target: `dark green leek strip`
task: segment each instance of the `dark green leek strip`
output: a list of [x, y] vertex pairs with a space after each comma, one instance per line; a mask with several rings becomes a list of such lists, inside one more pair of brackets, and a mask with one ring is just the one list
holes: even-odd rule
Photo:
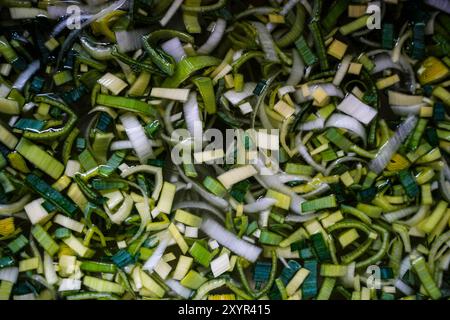
[[51, 256], [55, 255], [58, 251], [59, 250], [59, 246], [53, 239], [45, 230], [43, 227], [38, 224], [31, 229], [31, 233], [40, 245], [44, 248], [47, 253]]
[[374, 240], [371, 238], [367, 238], [364, 242], [355, 249], [352, 251], [348, 253], [341, 256], [340, 258], [343, 264], [348, 264], [354, 261], [370, 249], [371, 245], [372, 245]]
[[154, 107], [145, 102], [135, 99], [124, 97], [114, 96], [102, 94], [98, 94], [96, 100], [98, 104], [114, 108], [135, 112], [140, 112], [146, 115], [155, 117], [157, 112]]
[[64, 171], [64, 165], [49, 154], [43, 149], [25, 138], [21, 138], [19, 142], [16, 146], [16, 151], [37, 168], [41, 170], [50, 176], [54, 179], [58, 179]]
[[234, 28], [232, 32], [228, 34], [228, 38], [233, 45], [233, 47], [236, 47], [240, 49], [253, 50], [257, 49], [258, 45], [256, 41], [257, 36], [257, 32], [255, 28], [251, 24], [247, 22], [238, 22], [234, 24]]
[[350, 2], [350, 0], [336, 0], [328, 11], [328, 12], [322, 20], [321, 23], [323, 27], [325, 32], [330, 32], [331, 30], [336, 24], [339, 20], [339, 18], [347, 9]]
[[30, 174], [26, 177], [25, 181], [28, 187], [53, 204], [65, 214], [69, 216], [74, 216], [77, 210], [77, 206], [70, 200], [54, 189], [49, 185], [42, 179], [34, 174]]
[[271, 270], [269, 279], [265, 286], [260, 290], [258, 291], [253, 291], [250, 286], [247, 279], [241, 260], [238, 257], [237, 266], [238, 270], [240, 277], [240, 278], [245, 289], [250, 295], [257, 299], [267, 293], [271, 288], [274, 282], [276, 277], [277, 267], [277, 255], [275, 250], [271, 250], [272, 263]]
[[[190, 33], [196, 34], [197, 33], [201, 33], [201, 26], [198, 19], [199, 15], [195, 12], [191, 12], [183, 11], [183, 20], [186, 30]], [[201, 0], [188, 0], [184, 2], [186, 6], [198, 6], [201, 4]]]
[[319, 300], [329, 300], [333, 290], [337, 281], [337, 279], [333, 277], [326, 277], [323, 282], [317, 297], [316, 299]]
[[71, 294], [64, 297], [68, 300], [119, 300], [120, 298], [115, 295], [111, 293], [91, 292], [80, 292], [82, 293]]
[[140, 62], [134, 59], [133, 59], [125, 54], [119, 52], [116, 46], [115, 45], [112, 49], [111, 54], [120, 61], [130, 66], [133, 70], [137, 72], [146, 71], [153, 74], [165, 75], [165, 73], [150, 64], [144, 62]]
[[63, 149], [62, 153], [63, 157], [63, 163], [66, 164], [67, 164], [67, 162], [70, 158], [73, 145], [74, 142], [80, 132], [78, 128], [76, 126], [70, 133], [65, 140], [63, 145]]
[[277, 278], [275, 281], [275, 285], [277, 288], [280, 294], [282, 300], [287, 300], [288, 296], [287, 295], [286, 287], [285, 286], [280, 278]]
[[94, 261], [83, 261], [80, 266], [81, 271], [94, 272], [114, 273], [117, 271], [117, 267], [113, 264], [109, 263], [105, 263]]
[[13, 63], [16, 59], [17, 61], [18, 57], [16, 53], [6, 38], [7, 37], [1, 36], [0, 39], [0, 53], [8, 63]]
[[117, 270], [121, 284], [125, 287], [126, 292], [132, 296], [134, 298], [136, 298], [136, 294], [133, 289], [129, 280], [126, 273], [123, 270], [119, 269]]
[[122, 180], [118, 179], [105, 180], [101, 179], [92, 179], [91, 182], [92, 188], [96, 190], [126, 190], [130, 187], [127, 183]]
[[188, 34], [187, 33], [176, 30], [168, 29], [160, 29], [150, 33], [149, 35], [145, 36], [146, 40], [151, 44], [155, 44], [159, 42], [160, 40], [164, 40], [173, 38], [177, 37], [181, 41], [193, 44], [195, 40], [193, 39], [195, 38]]
[[100, 205], [104, 203], [104, 200], [102, 196], [95, 191], [90, 188], [89, 187], [83, 180], [80, 174], [76, 174], [73, 178], [74, 180], [78, 185], [80, 189], [83, 193], [88, 199], [89, 200], [94, 203]]
[[104, 71], [107, 69], [107, 65], [101, 62], [91, 58], [91, 57], [85, 54], [78, 54], [76, 57], [76, 61], [79, 63], [85, 64], [86, 65], [103, 72]]
[[400, 268], [402, 259], [403, 248], [403, 244], [401, 238], [397, 237], [393, 240], [389, 254], [390, 259], [389, 260], [389, 265], [392, 269], [394, 273], [396, 277], [399, 273]]
[[364, 268], [381, 260], [386, 254], [387, 253], [389, 244], [390, 236], [389, 232], [384, 228], [374, 223], [371, 227], [380, 233], [382, 237], [382, 243], [380, 248], [376, 254], [371, 257], [367, 258], [366, 260], [360, 261], [356, 263], [356, 268]]
[[417, 123], [416, 127], [414, 130], [413, 134], [411, 135], [411, 139], [408, 144], [408, 151], [412, 151], [416, 150], [419, 145], [428, 123], [428, 119], [420, 118]]
[[362, 231], [368, 235], [371, 233], [376, 232], [373, 230], [365, 224], [359, 221], [350, 219], [346, 219], [341, 221], [340, 221], [327, 228], [327, 231], [330, 232], [341, 229], [354, 228], [358, 229]]
[[314, 0], [311, 16], [312, 20], [314, 20], [319, 21], [320, 19], [321, 14], [323, 5], [323, 0]]
[[235, 73], [237, 73], [242, 65], [251, 59], [256, 58], [262, 58], [265, 56], [263, 52], [259, 51], [249, 51], [244, 54], [238, 59], [232, 63], [233, 71]]
[[25, 0], [1, 0], [0, 2], [0, 6], [1, 5], [5, 7], [10, 8], [16, 7], [17, 9], [18, 7], [23, 8], [28, 8], [32, 7], [32, 2]]
[[238, 296], [245, 300], [252, 300], [254, 299], [253, 296], [250, 295], [245, 292], [241, 289], [239, 288], [230, 281], [227, 281], [226, 286]]
[[[310, 66], [316, 63], [317, 63], [318, 59], [316, 55], [312, 52], [303, 36], [301, 36], [295, 41], [295, 45], [298, 51], [302, 58], [308, 66]], [[333, 74], [334, 76], [334, 72], [333, 70]]]
[[35, 97], [34, 101], [37, 103], [45, 103], [60, 109], [67, 114], [69, 118], [63, 128], [53, 128], [49, 129], [39, 132], [32, 132], [28, 131], [24, 132], [23, 137], [27, 138], [31, 140], [54, 140], [64, 136], [68, 134], [72, 130], [75, 125], [78, 118], [76, 114], [67, 106], [64, 103], [43, 95]]
[[[130, 19], [133, 23], [146, 24], [151, 24], [155, 23], [162, 18], [163, 15], [170, 5], [170, 1], [158, 1], [153, 6], [153, 2], [150, 2], [138, 0], [131, 2], [130, 15]], [[152, 7], [152, 11], [150, 15], [145, 15], [140, 13], [138, 9], [147, 10], [150, 6]]]
[[351, 300], [351, 293], [345, 288], [341, 285], [340, 285], [336, 287], [336, 291], [340, 293], [346, 300]]
[[214, 91], [213, 83], [211, 78], [207, 77], [198, 77], [193, 80], [194, 85], [198, 88], [198, 89], [203, 100], [205, 107], [205, 109], [208, 114], [212, 114], [216, 113], [216, 101]]
[[[366, 85], [368, 90], [367, 91], [364, 96], [363, 100], [368, 104], [376, 108], [377, 110], [379, 107], [379, 97], [378, 90], [374, 81], [370, 74], [366, 69], [362, 69], [361, 72], [361, 76]], [[369, 95], [372, 99], [368, 100], [366, 99]]]
[[78, 155], [78, 159], [80, 163], [82, 168], [87, 171], [88, 171], [96, 167], [97, 167], [97, 163], [94, 157], [90, 151], [86, 148]]
[[110, 158], [105, 165], [100, 166], [99, 170], [98, 171], [99, 175], [103, 176], [104, 177], [108, 177], [116, 170], [126, 157], [127, 153], [127, 152], [122, 150], [120, 151], [116, 151]]
[[314, 46], [315, 46], [319, 61], [322, 72], [329, 69], [329, 64], [327, 54], [326, 52], [322, 34], [320, 28], [319, 23], [316, 21], [311, 21], [308, 26], [313, 36]]
[[88, 203], [85, 208], [83, 213], [86, 221], [86, 225], [89, 227], [92, 227], [92, 223], [91, 219], [92, 213], [96, 214], [104, 220], [106, 226], [106, 230], [110, 230], [112, 223], [107, 214], [94, 204], [93, 204], [89, 202]]
[[33, 119], [20, 118], [14, 125], [14, 128], [16, 128], [20, 130], [35, 132], [39, 132], [43, 129], [45, 125], [44, 121]]
[[378, 115], [370, 125], [369, 130], [368, 137], [367, 141], [368, 147], [375, 147], [376, 140], [376, 136], [378, 120]]
[[368, 225], [370, 225], [372, 221], [371, 220], [365, 213], [353, 207], [346, 205], [341, 205], [340, 208], [341, 208], [343, 213], [351, 214], [352, 215], [363, 222], [364, 223]]
[[182, 9], [185, 11], [190, 12], [197, 12], [202, 13], [215, 10], [222, 8], [226, 4], [227, 0], [219, 0], [215, 3], [210, 5], [198, 6], [190, 6], [182, 5]]
[[148, 41], [148, 36], [143, 36], [142, 41], [144, 49], [150, 57], [151, 61], [165, 74], [169, 76], [172, 76], [174, 72], [176, 64], [174, 58], [166, 53], [161, 49], [157, 47], [154, 48]]
[[334, 71], [326, 71], [319, 73], [312, 76], [307, 79], [311, 81], [316, 80], [324, 78], [330, 78], [334, 77], [334, 76], [336, 72]]
[[90, 96], [96, 95], [96, 93], [100, 91], [101, 87], [101, 85], [97, 82], [103, 75], [100, 71], [93, 69], [90, 70], [79, 77], [79, 81], [88, 88], [92, 91]]
[[13, 257], [11, 256], [2, 256], [0, 259], [0, 268], [12, 267], [13, 266], [17, 263]]
[[193, 57], [188, 57], [180, 61], [177, 65], [173, 76], [166, 78], [162, 84], [162, 87], [172, 88], [176, 88], [186, 80], [193, 74], [207, 67], [215, 66], [220, 64], [221, 60], [211, 56], [191, 56]]
[[432, 299], [436, 300], [442, 298], [442, 293], [434, 280], [432, 275], [429, 270], [428, 266], [423, 256], [419, 256], [419, 257], [412, 259], [411, 264], [416, 273], [425, 289], [428, 293]]
[[296, 17], [291, 27], [290, 25], [290, 30], [279, 39], [275, 41], [276, 45], [281, 48], [287, 47], [296, 41], [301, 35], [304, 29], [305, 19], [306, 13], [303, 4], [296, 4]]

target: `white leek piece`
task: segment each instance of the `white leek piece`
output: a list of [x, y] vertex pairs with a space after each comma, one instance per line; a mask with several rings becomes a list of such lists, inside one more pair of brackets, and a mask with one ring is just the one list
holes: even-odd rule
[[279, 61], [277, 54], [275, 50], [275, 45], [271, 35], [267, 29], [265, 25], [260, 22], [252, 22], [253, 27], [257, 30], [258, 38], [261, 46], [265, 54], [265, 58], [270, 61], [277, 62]]
[[184, 103], [183, 107], [183, 111], [185, 119], [186, 126], [191, 135], [194, 137], [196, 136], [196, 131], [201, 134], [202, 126], [202, 122], [200, 118], [200, 112], [197, 99], [197, 95], [195, 91], [190, 93], [188, 98], [186, 102]]
[[351, 55], [345, 55], [340, 64], [339, 67], [338, 71], [337, 71], [333, 80], [333, 84], [337, 86], [339, 86], [347, 73], [347, 72], [349, 68], [352, 57]]
[[377, 154], [376, 158], [371, 161], [368, 168], [377, 174], [379, 174], [382, 172], [395, 153], [400, 147], [403, 142], [414, 128], [418, 120], [416, 116], [410, 115], [399, 127], [393, 136], [382, 146]]
[[4, 98], [8, 96], [11, 90], [11, 87], [7, 85], [2, 83], [1, 85], [0, 83], [0, 98]]
[[189, 299], [189, 298], [192, 294], [192, 290], [181, 285], [179, 281], [173, 279], [169, 279], [165, 281], [166, 285], [176, 293], [185, 299]]
[[236, 237], [236, 235], [227, 230], [217, 222], [209, 218], [203, 220], [201, 228], [209, 237], [215, 239], [219, 243], [238, 255], [252, 262], [255, 262], [262, 251], [262, 249], [248, 242]]
[[22, 91], [26, 84], [35, 73], [39, 70], [40, 66], [40, 60], [36, 60], [31, 63], [28, 66], [19, 76], [14, 83], [13, 88], [15, 88], [20, 91]]
[[276, 199], [264, 197], [265, 198], [261, 198], [256, 201], [255, 202], [244, 205], [243, 210], [244, 212], [249, 213], [255, 213], [263, 211], [271, 208], [277, 201]]
[[18, 20], [35, 18], [39, 16], [47, 17], [48, 14], [46, 10], [36, 8], [32, 8], [12, 7], [14, 8], [9, 8], [11, 18], [15, 20]]
[[28, 217], [28, 218], [33, 225], [38, 223], [44, 219], [48, 216], [48, 212], [42, 207], [42, 204], [45, 200], [41, 198], [34, 200], [26, 205], [25, 205], [24, 209]]
[[44, 259], [43, 263], [45, 278], [48, 284], [53, 285], [57, 283], [58, 281], [58, 275], [57, 277], [55, 266], [54, 266], [52, 257], [45, 251], [44, 252]]
[[179, 38], [175, 37], [161, 44], [161, 48], [168, 54], [174, 58], [176, 62], [178, 62], [185, 58], [187, 55]]
[[58, 289], [58, 291], [76, 291], [81, 289], [81, 280], [73, 279], [69, 278], [65, 278], [64, 280], [63, 278]]
[[142, 41], [141, 37], [149, 33], [149, 29], [135, 29], [127, 31], [125, 30], [115, 31], [115, 35], [119, 51], [124, 53], [137, 50], [142, 48]]
[[161, 26], [165, 26], [172, 18], [176, 12], [180, 7], [183, 1], [184, 0], [175, 0], [166, 12], [166, 13], [160, 21]]
[[110, 73], [106, 73], [106, 74], [101, 77], [101, 78], [97, 80], [97, 84], [98, 83], [109, 90], [110, 91], [115, 95], [117, 95], [124, 89], [129, 85], [124, 81], [118, 77]]
[[1, 124], [0, 125], [0, 142], [1, 142], [10, 149], [14, 149], [18, 142], [18, 140], [16, 136], [14, 135], [6, 128]]
[[162, 88], [158, 88], [154, 87], [151, 91], [150, 96], [160, 98], [173, 100], [185, 102], [188, 100], [190, 90], [188, 89], [180, 89]]
[[313, 96], [314, 92], [320, 88], [325, 91], [326, 95], [330, 97], [336, 97], [343, 98], [344, 96], [342, 90], [331, 83], [323, 83], [325, 84], [302, 85], [302, 88], [297, 90], [294, 95], [295, 99], [297, 103], [302, 103], [308, 101], [313, 100]]
[[211, 261], [210, 266], [214, 277], [216, 278], [218, 277], [229, 270], [230, 266], [230, 262], [229, 255], [227, 254], [221, 254], [220, 256]]
[[172, 205], [176, 190], [176, 186], [175, 185], [168, 182], [164, 182], [162, 189], [161, 194], [159, 198], [158, 204], [155, 209], [153, 209], [152, 213], [153, 217], [155, 217], [161, 212], [168, 214], [171, 212]]
[[366, 125], [370, 123], [377, 114], [377, 110], [367, 105], [357, 98], [352, 94], [348, 94], [341, 102], [337, 107], [337, 109], [351, 116]]
[[113, 223], [117, 224], [121, 224], [130, 214], [133, 207], [133, 202], [134, 204], [132, 197], [128, 195], [126, 195], [122, 204], [114, 214], [111, 214], [109, 210], [106, 210], [107, 207], [105, 205], [105, 210]]
[[141, 172], [153, 174], [155, 177], [154, 187], [153, 192], [151, 197], [156, 201], [159, 197], [163, 184], [163, 180], [162, 169], [159, 167], [157, 167], [149, 165], [137, 165], [139, 166], [135, 166], [128, 168], [121, 173], [121, 178], [125, 178], [136, 173]]
[[252, 82], [246, 82], [243, 89], [241, 92], [236, 92], [235, 90], [231, 90], [227, 91], [224, 95], [227, 100], [234, 105], [238, 104], [245, 99], [253, 95], [253, 92], [256, 87], [256, 83]]
[[404, 106], [409, 105], [414, 105], [422, 103], [423, 99], [423, 96], [413, 95], [409, 95], [402, 93], [394, 91], [389, 90], [388, 93], [389, 104], [394, 105]]
[[127, 113], [119, 117], [123, 125], [128, 137], [131, 142], [136, 153], [141, 163], [146, 163], [148, 159], [153, 156], [153, 152], [151, 144], [150, 144], [143, 128], [136, 116], [131, 113]]
[[81, 223], [75, 220], [65, 216], [58, 214], [54, 219], [53, 221], [58, 224], [66, 228], [80, 233], [82, 232], [84, 228], [84, 224]]
[[151, 272], [155, 267], [162, 257], [168, 245], [171, 238], [167, 231], [164, 231], [162, 238], [153, 253], [148, 260], [147, 260], [142, 268], [144, 270]]
[[12, 283], [16, 283], [19, 273], [19, 268], [17, 267], [6, 267], [1, 269], [0, 270], [0, 281], [7, 281]]
[[290, 86], [294, 86], [298, 84], [302, 79], [304, 75], [305, 64], [304, 63], [297, 50], [296, 49], [292, 49], [293, 62], [289, 78], [287, 79], [286, 84]]
[[253, 176], [257, 174], [257, 170], [251, 165], [246, 165], [244, 166], [238, 167], [230, 170], [218, 176], [217, 179], [221, 182], [223, 186], [227, 189], [231, 188], [233, 185], [237, 183]]
[[215, 49], [222, 39], [227, 25], [226, 20], [222, 18], [219, 18], [216, 22], [213, 29], [211, 34], [207, 41], [197, 50], [198, 55], [199, 54], [209, 54]]
[[365, 145], [367, 137], [366, 135], [366, 131], [362, 124], [359, 121], [352, 117], [346, 115], [340, 114], [333, 114], [328, 120], [325, 125], [325, 127], [331, 127], [342, 128], [348, 130], [357, 135], [363, 140], [363, 141]]
[[2, 113], [12, 115], [16, 115], [20, 114], [20, 111], [19, 104], [17, 101], [10, 99], [4, 98], [0, 98], [0, 113]]

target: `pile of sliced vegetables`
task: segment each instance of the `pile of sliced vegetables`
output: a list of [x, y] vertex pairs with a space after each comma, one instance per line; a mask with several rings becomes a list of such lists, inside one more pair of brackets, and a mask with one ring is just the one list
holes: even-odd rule
[[[0, 0], [0, 299], [229, 299], [347, 300], [444, 299], [450, 298], [450, 166], [450, 6], [448, 1], [288, 0], [256, 1], [208, 0], [59, 1]], [[236, 149], [206, 149], [208, 129], [237, 129]], [[250, 151], [256, 140], [247, 130], [277, 129], [278, 159], [273, 161], [274, 150]], [[182, 149], [182, 164], [172, 160], [179, 145], [198, 147]], [[379, 17], [366, 12], [378, 4]]]

